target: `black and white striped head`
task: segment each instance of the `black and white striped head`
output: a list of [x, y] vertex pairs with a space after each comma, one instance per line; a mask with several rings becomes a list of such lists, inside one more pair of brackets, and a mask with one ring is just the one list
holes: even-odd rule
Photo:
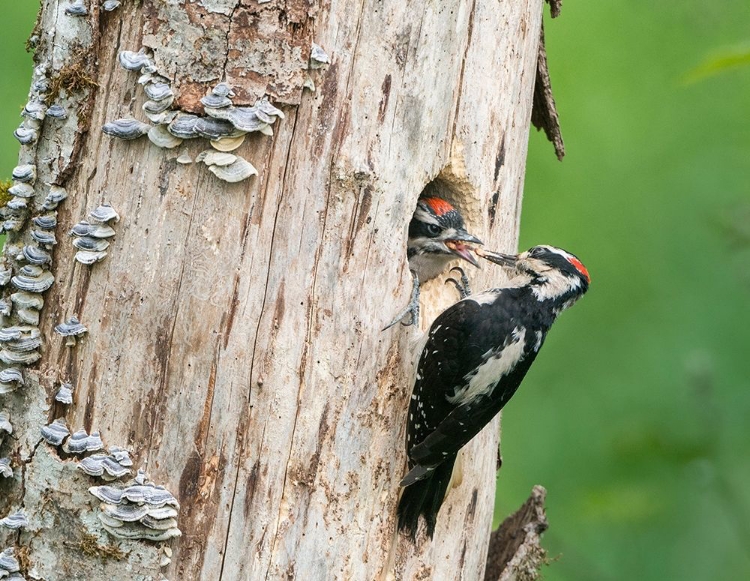
[[455, 258], [461, 258], [477, 266], [478, 265], [470, 247], [466, 243], [482, 244], [481, 240], [467, 232], [462, 215], [446, 200], [436, 197], [421, 197], [418, 202], [414, 215], [409, 226], [408, 254], [410, 259], [420, 255], [426, 255], [445, 262]]
[[479, 255], [495, 263], [506, 267], [524, 280], [525, 284], [530, 285], [536, 297], [540, 300], [558, 300], [562, 299], [566, 307], [573, 303], [567, 303], [571, 299], [576, 300], [587, 291], [590, 283], [590, 277], [586, 268], [578, 257], [562, 249], [553, 246], [542, 245], [533, 247], [527, 251], [516, 255], [509, 255], [485, 251], [476, 251]]

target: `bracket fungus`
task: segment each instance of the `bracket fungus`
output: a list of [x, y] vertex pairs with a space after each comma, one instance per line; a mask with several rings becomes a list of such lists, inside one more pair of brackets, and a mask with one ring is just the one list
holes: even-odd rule
[[25, 260], [31, 264], [40, 265], [51, 264], [52, 258], [50, 253], [36, 244], [28, 244], [23, 247], [23, 255]]
[[10, 458], [5, 457], [0, 459], [0, 474], [5, 478], [13, 478], [13, 471], [10, 464]]
[[24, 107], [21, 113], [23, 117], [40, 121], [44, 119], [47, 111], [47, 107], [43, 101], [33, 98], [31, 98]]
[[107, 123], [102, 127], [102, 131], [106, 134], [120, 139], [129, 140], [137, 139], [147, 134], [151, 126], [147, 124], [132, 118], [124, 118]]
[[0, 371], [0, 395], [10, 393], [16, 390], [19, 385], [24, 385], [24, 380], [22, 372], [18, 367], [8, 367]]
[[309, 68], [314, 69], [322, 68], [330, 63], [330, 58], [323, 48], [319, 45], [315, 43], [312, 43], [310, 55]]
[[31, 125], [27, 122], [23, 122], [14, 132], [14, 135], [21, 145], [28, 145], [37, 141], [39, 136], [38, 128]]
[[89, 452], [95, 452], [103, 449], [104, 445], [101, 439], [99, 432], [95, 431], [89, 435], [84, 429], [79, 429], [70, 436], [63, 446], [63, 450], [67, 453], [80, 455]]
[[42, 269], [39, 265], [26, 265], [20, 269], [19, 274], [11, 278], [11, 284], [19, 290], [26, 291], [33, 293], [41, 293], [49, 289], [54, 282], [54, 277], [50, 271]]
[[33, 187], [27, 183], [20, 182], [12, 186], [8, 189], [8, 193], [9, 193], [15, 197], [28, 198], [34, 198], [35, 192]]
[[231, 99], [236, 96], [230, 85], [224, 82], [220, 82], [212, 89], [210, 93], [202, 98], [201, 102], [204, 106], [212, 108], [222, 108], [231, 106], [233, 103]]
[[59, 104], [53, 104], [48, 108], [46, 112], [46, 116], [55, 119], [67, 119], [67, 113], [65, 109]]
[[120, 219], [119, 215], [110, 204], [102, 204], [90, 212], [89, 215], [92, 221], [100, 223], [106, 223], [112, 221], [118, 222]]
[[227, 182], [236, 183], [254, 175], [258, 175], [257, 169], [248, 161], [238, 156], [236, 160], [228, 165], [210, 165], [209, 170], [219, 178]]
[[59, 186], [52, 186], [42, 206], [43, 210], [51, 211], [56, 209], [59, 203], [68, 197], [67, 191], [63, 188]]
[[93, 224], [87, 221], [81, 221], [72, 228], [70, 232], [71, 235], [80, 237], [87, 236], [98, 238], [108, 238], [114, 236], [115, 232], [113, 228], [107, 225], [97, 224]]
[[12, 171], [12, 179], [19, 182], [33, 184], [35, 181], [37, 175], [36, 166], [32, 164], [24, 164], [15, 167]]
[[52, 230], [56, 227], [57, 223], [56, 213], [50, 213], [34, 217], [32, 220], [35, 225], [39, 228], [43, 230]]
[[87, 332], [87, 328], [81, 323], [77, 317], [71, 317], [69, 320], [56, 326], [54, 331], [64, 337], [79, 337], [83, 335]]
[[149, 140], [158, 147], [167, 149], [171, 149], [179, 146], [184, 140], [170, 133], [165, 125], [157, 125], [149, 129], [148, 136]]
[[55, 400], [65, 405], [72, 405], [73, 401], [73, 388], [72, 384], [68, 383], [62, 383], [55, 395]]
[[102, 204], [88, 214], [91, 222], [81, 221], [71, 229], [70, 234], [75, 237], [72, 244], [78, 249], [75, 256], [76, 261], [83, 264], [90, 265], [103, 260], [107, 255], [106, 249], [111, 245], [106, 239], [114, 236], [115, 232], [108, 222], [119, 221], [120, 215], [108, 204]]
[[69, 5], [65, 7], [65, 14], [72, 16], [84, 16], [88, 14], [88, 9], [84, 1], [85, 0], [74, 0]]
[[[137, 52], [124, 50], [119, 52], [118, 59], [121, 66], [127, 70], [132, 71], [145, 72], [149, 71], [154, 72], [155, 68], [153, 61], [144, 48]], [[144, 67], [147, 71], [143, 71]]]
[[0, 578], [6, 577], [11, 574], [18, 572], [20, 569], [19, 561], [15, 557], [15, 550], [12, 546], [0, 552], [0, 573], [5, 572], [4, 575], [0, 574]]
[[92, 252], [102, 252], [108, 248], [110, 244], [106, 239], [101, 239], [88, 236], [78, 237], [73, 240], [73, 244], [77, 249]]
[[174, 496], [164, 488], [137, 478], [136, 484], [123, 488], [118, 488], [111, 486], [90, 487], [88, 491], [102, 502], [101, 511], [97, 516], [106, 530], [114, 536], [119, 538], [161, 541], [180, 536], [181, 532], [177, 526], [179, 504]]
[[111, 447], [108, 454], [95, 454], [86, 458], [82, 459], [77, 467], [90, 476], [103, 478], [104, 480], [111, 481], [117, 479], [122, 478], [131, 474], [130, 468], [133, 463], [127, 450], [117, 447]]
[[55, 245], [57, 241], [54, 233], [46, 231], [39, 229], [32, 229], [31, 234], [32, 238], [39, 244], [46, 246], [50, 246]]
[[229, 136], [216, 139], [210, 141], [211, 146], [218, 151], [223, 152], [230, 152], [240, 147], [245, 140], [245, 134], [242, 134], [235, 137]]
[[70, 434], [69, 430], [63, 417], [56, 419], [50, 424], [41, 428], [41, 435], [44, 440], [53, 446], [60, 446], [63, 442]]
[[[34, 326], [24, 326], [22, 327], [9, 327], [0, 329], [0, 361], [8, 365], [29, 365], [37, 361], [41, 356], [37, 350], [42, 345], [39, 329]], [[39, 303], [35, 302], [33, 304], [23, 303], [24, 307], [19, 308], [19, 316], [21, 311], [33, 310]], [[15, 301], [19, 295], [38, 296], [25, 293], [16, 293], [10, 297]], [[0, 375], [0, 379], [4, 372], [7, 377], [11, 375], [11, 370], [5, 369]], [[33, 319], [33, 315], [25, 314], [26, 318]], [[28, 300], [33, 301], [33, 297]]]
[[18, 530], [29, 526], [29, 522], [25, 513], [21, 510], [11, 514], [0, 520], [0, 526], [12, 530]]
[[[118, 56], [119, 62], [127, 70], [141, 72], [138, 82], [143, 85], [148, 100], [143, 105], [144, 114], [156, 125], [152, 126], [133, 119], [121, 119], [105, 124], [102, 130], [107, 134], [124, 139], [135, 139], [147, 133], [153, 145], [169, 149], [177, 147], [186, 139], [206, 138], [215, 149], [221, 152], [228, 152], [237, 149], [244, 142], [246, 133], [257, 131], [269, 135], [274, 135], [271, 126], [278, 119], [284, 119], [284, 113], [265, 98], [261, 98], [251, 107], [234, 107], [232, 100], [235, 94], [229, 84], [221, 82], [211, 89], [210, 93], [201, 99], [206, 116], [170, 110], [176, 97], [168, 79], [158, 74], [152, 55], [142, 48], [139, 52], [121, 51]], [[221, 179], [231, 183], [238, 182], [258, 174], [257, 169], [248, 161], [240, 157], [223, 165], [207, 163], [209, 170]], [[91, 264], [105, 257], [92, 251], [82, 251], [80, 258]], [[183, 152], [176, 160], [181, 164], [193, 163], [189, 156]]]

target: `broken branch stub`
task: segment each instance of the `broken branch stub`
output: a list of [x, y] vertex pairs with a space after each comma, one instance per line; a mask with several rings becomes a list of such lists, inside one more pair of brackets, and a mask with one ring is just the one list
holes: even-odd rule
[[538, 578], [540, 567], [546, 562], [546, 552], [541, 545], [541, 535], [548, 527], [544, 505], [547, 490], [541, 486], [535, 485], [528, 500], [513, 514], [506, 518], [497, 530], [493, 531], [490, 538], [484, 581], [511, 581], [516, 579], [531, 580]]

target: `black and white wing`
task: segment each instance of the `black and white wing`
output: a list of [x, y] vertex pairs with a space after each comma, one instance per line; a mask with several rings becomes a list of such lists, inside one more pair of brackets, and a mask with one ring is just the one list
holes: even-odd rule
[[407, 485], [457, 451], [479, 432], [513, 395], [536, 355], [537, 335], [522, 325], [522, 318], [517, 311], [517, 288], [492, 290], [460, 301], [442, 313], [433, 323], [418, 365], [416, 380], [410, 404], [407, 443], [411, 467], [421, 467], [406, 477], [401, 485]]

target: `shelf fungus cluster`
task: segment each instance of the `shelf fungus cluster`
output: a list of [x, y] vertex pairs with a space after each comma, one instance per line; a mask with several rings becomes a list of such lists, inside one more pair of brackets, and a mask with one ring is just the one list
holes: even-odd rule
[[[33, 364], [40, 359], [41, 355], [38, 351], [42, 343], [40, 331], [37, 326], [14, 326], [0, 329], [0, 361], [10, 366], [24, 366]], [[38, 302], [28, 306], [38, 318], [38, 310], [32, 310], [41, 308], [43, 301], [40, 297]], [[33, 297], [40, 296], [34, 293], [14, 293], [14, 297], [20, 294], [29, 295], [23, 300], [31, 302]], [[10, 369], [20, 371], [19, 367], [10, 367]], [[27, 303], [18, 303], [22, 305]]]
[[[139, 52], [123, 51], [119, 53], [119, 63], [127, 70], [141, 73], [138, 81], [143, 87], [148, 100], [143, 105], [143, 112], [153, 125], [131, 118], [118, 119], [105, 124], [102, 129], [104, 133], [120, 139], [131, 140], [147, 135], [151, 142], [158, 147], [169, 149], [178, 147], [186, 140], [202, 138], [207, 139], [214, 150], [224, 153], [232, 152], [241, 146], [249, 132], [258, 132], [268, 135], [273, 135], [272, 125], [279, 119], [285, 118], [283, 112], [271, 104], [267, 98], [260, 99], [252, 106], [234, 106], [232, 99], [235, 95], [230, 86], [223, 82], [217, 84], [202, 100], [206, 117], [171, 109], [175, 96], [168, 79], [159, 75], [151, 55], [142, 48]], [[256, 169], [250, 162], [236, 154], [219, 158], [221, 163], [209, 163], [206, 159], [213, 159], [206, 155], [201, 159], [218, 178], [231, 183], [242, 181], [258, 173]], [[178, 163], [187, 164], [193, 161], [184, 151], [177, 159]]]
[[70, 234], [73, 238], [73, 244], [76, 249], [75, 260], [83, 264], [90, 265], [103, 260], [107, 255], [106, 251], [110, 244], [108, 239], [114, 236], [115, 232], [109, 223], [119, 221], [120, 217], [116, 211], [109, 204], [102, 204], [89, 213], [89, 221], [81, 221], [71, 229]]
[[163, 487], [145, 481], [140, 472], [135, 484], [122, 488], [111, 486], [97, 486], [89, 488], [89, 492], [102, 502], [98, 517], [106, 530], [115, 537], [126, 539], [135, 539], [155, 541], [163, 541], [182, 535], [177, 525], [177, 517], [180, 506], [175, 497]]
[[76, 343], [76, 339], [84, 336], [88, 331], [86, 327], [79, 321], [77, 317], [74, 316], [66, 321], [57, 325], [54, 330], [58, 334], [66, 339], [66, 346], [73, 347]]
[[61, 446], [63, 442], [70, 434], [70, 432], [64, 419], [65, 418], [57, 418], [51, 424], [41, 427], [41, 435], [44, 441], [55, 447]]
[[55, 395], [55, 400], [60, 403], [64, 405], [73, 405], [73, 384], [63, 382], [60, 386], [58, 390]]
[[111, 481], [131, 475], [131, 468], [133, 464], [128, 451], [122, 448], [113, 446], [108, 449], [108, 454], [95, 454], [82, 459], [77, 467], [90, 476], [95, 477], [99, 477], [106, 481]]
[[[42, 341], [39, 329], [40, 311], [44, 305], [43, 293], [51, 287], [55, 279], [49, 269], [52, 262], [52, 249], [56, 243], [55, 230], [57, 223], [56, 210], [59, 203], [68, 197], [67, 191], [62, 186], [37, 184], [38, 173], [36, 165], [29, 163], [21, 163], [12, 170], [13, 185], [8, 190], [12, 197], [0, 211], [2, 231], [13, 234], [5, 245], [4, 257], [0, 263], [0, 286], [8, 288], [0, 298], [0, 363], [0, 395], [11, 393], [24, 384], [23, 367], [39, 361]], [[47, 108], [45, 101], [48, 85], [43, 65], [35, 68], [29, 100], [24, 107], [23, 116], [38, 129], [44, 117], [65, 118], [65, 111], [58, 104]], [[30, 227], [23, 234], [22, 231], [30, 219]]]
[[96, 452], [102, 450], [104, 445], [100, 436], [99, 432], [95, 431], [89, 434], [82, 428], [70, 435], [63, 445], [63, 450], [69, 454], [81, 455], [90, 452]]
[[[71, 435], [64, 418], [57, 418], [51, 424], [41, 427], [41, 435], [43, 440], [54, 447], [58, 447], [62, 446], [63, 451], [68, 454], [75, 455], [84, 455], [93, 452], [98, 452], [104, 449], [104, 445], [100, 436], [99, 432], [95, 431], [89, 434], [83, 429], [78, 430]], [[117, 447], [116, 450], [121, 451]]]
[[66, 111], [58, 102], [48, 106], [47, 102], [49, 87], [49, 81], [47, 77], [47, 67], [43, 63], [34, 68], [31, 89], [28, 100], [21, 111], [22, 121], [18, 128], [14, 131], [14, 135], [21, 145], [32, 145], [38, 140], [44, 120], [48, 118], [54, 120], [63, 119], [67, 117]]
[[13, 183], [7, 192], [12, 196], [0, 210], [0, 218], [2, 218], [2, 232], [19, 232], [29, 217], [29, 205], [33, 200], [35, 193], [34, 185], [37, 177], [36, 166], [32, 164], [22, 164], [15, 167], [12, 171]]
[[0, 520], [0, 526], [12, 530], [18, 530], [29, 526], [29, 522], [25, 513], [21, 509], [1, 519]]
[[11, 547], [0, 552], [0, 579], [7, 581], [20, 581], [25, 578], [19, 573], [20, 569], [20, 564], [15, 555], [15, 549]]

